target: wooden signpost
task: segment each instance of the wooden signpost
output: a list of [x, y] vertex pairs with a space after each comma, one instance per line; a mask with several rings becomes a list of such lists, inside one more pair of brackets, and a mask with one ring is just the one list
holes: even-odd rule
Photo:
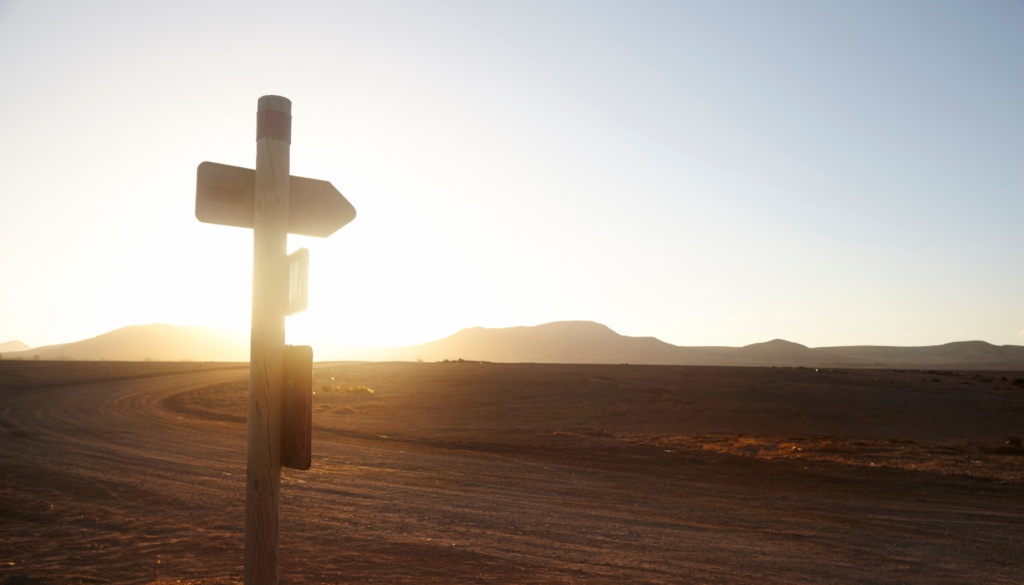
[[356, 210], [329, 182], [290, 176], [291, 102], [282, 96], [261, 96], [257, 110], [257, 153], [255, 170], [204, 162], [197, 167], [196, 218], [203, 222], [253, 229], [254, 241], [251, 344], [247, 424], [247, 466], [244, 557], [244, 584], [252, 585], [278, 584], [280, 467], [309, 469], [311, 460], [312, 349], [307, 346], [285, 346], [285, 316], [306, 310], [308, 302], [309, 253], [303, 248], [287, 256], [287, 233], [327, 237], [354, 219]]

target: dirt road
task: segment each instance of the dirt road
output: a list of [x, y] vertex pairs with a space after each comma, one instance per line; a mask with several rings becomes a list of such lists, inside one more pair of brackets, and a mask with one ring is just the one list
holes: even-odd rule
[[[425, 364], [431, 371], [401, 366], [344, 365], [318, 371], [318, 413], [315, 422], [313, 470], [283, 473], [281, 583], [1024, 583], [1024, 484], [968, 476], [855, 465], [800, 458], [762, 458], [634, 440], [630, 432], [666, 432], [657, 425], [642, 428], [642, 412], [616, 406], [618, 387], [629, 389], [633, 374], [619, 376], [581, 366], [462, 373], [445, 364]], [[30, 374], [0, 362], [0, 504], [0, 582], [24, 574], [40, 583], [240, 582], [245, 434], [236, 399], [248, 372], [235, 365], [126, 370], [94, 376]], [[649, 403], [650, 421], [676, 409], [703, 409], [692, 424], [730, 424], [730, 431], [767, 422], [750, 414], [738, 394], [721, 393], [738, 414], [731, 420], [679, 387], [647, 381], [639, 385], [677, 398]], [[779, 372], [758, 373], [754, 368], [720, 368], [755, 393], [770, 380], [779, 396], [803, 390]], [[516, 388], [536, 388], [550, 400], [524, 407], [501, 385], [526, 375]], [[564, 413], [594, 410], [584, 422], [605, 421], [604, 427], [567, 420]], [[999, 436], [1014, 419], [1005, 412], [991, 415]], [[576, 387], [564, 381], [581, 372], [598, 381]], [[332, 403], [321, 383], [349, 389]], [[715, 378], [711, 369], [676, 368], [677, 372]], [[1016, 394], [992, 394], [999, 399], [1015, 405]], [[928, 401], [946, 401], [929, 386]], [[941, 408], [968, 409], [955, 401]], [[815, 424], [813, 411], [800, 419]]]

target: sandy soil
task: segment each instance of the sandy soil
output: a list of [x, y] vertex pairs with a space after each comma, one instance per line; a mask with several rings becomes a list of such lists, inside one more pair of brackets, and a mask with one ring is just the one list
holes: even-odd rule
[[[1012, 438], [1024, 435], [1024, 386], [1021, 373], [682, 367], [453, 364], [317, 364], [313, 470], [285, 472], [282, 490], [282, 583], [1024, 583], [1024, 457]], [[244, 397], [247, 369], [236, 364], [0, 362], [0, 583], [232, 583], [240, 581], [244, 458]]]

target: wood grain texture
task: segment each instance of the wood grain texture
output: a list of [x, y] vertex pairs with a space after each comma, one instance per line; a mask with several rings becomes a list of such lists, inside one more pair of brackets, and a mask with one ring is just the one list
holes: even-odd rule
[[311, 465], [312, 388], [313, 350], [308, 346], [286, 346], [285, 351], [286, 376], [285, 383], [285, 403], [282, 436], [282, 466], [300, 470], [308, 470]]
[[[265, 138], [257, 141], [254, 205], [254, 249], [251, 346], [247, 426], [247, 477], [245, 519], [244, 578], [246, 585], [277, 585], [278, 579], [280, 469], [281, 465], [281, 419], [284, 375], [285, 313], [287, 306], [288, 268], [286, 260], [289, 195], [290, 143], [277, 139]], [[274, 109], [290, 114], [291, 101], [277, 96], [264, 96], [259, 99], [258, 110]]]

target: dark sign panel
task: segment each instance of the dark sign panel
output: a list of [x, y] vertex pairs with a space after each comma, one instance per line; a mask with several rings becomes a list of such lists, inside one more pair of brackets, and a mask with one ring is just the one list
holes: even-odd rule
[[313, 354], [310, 346], [285, 346], [284, 359], [285, 359], [284, 406], [281, 435], [281, 464], [285, 467], [307, 471], [311, 465], [312, 371]]

